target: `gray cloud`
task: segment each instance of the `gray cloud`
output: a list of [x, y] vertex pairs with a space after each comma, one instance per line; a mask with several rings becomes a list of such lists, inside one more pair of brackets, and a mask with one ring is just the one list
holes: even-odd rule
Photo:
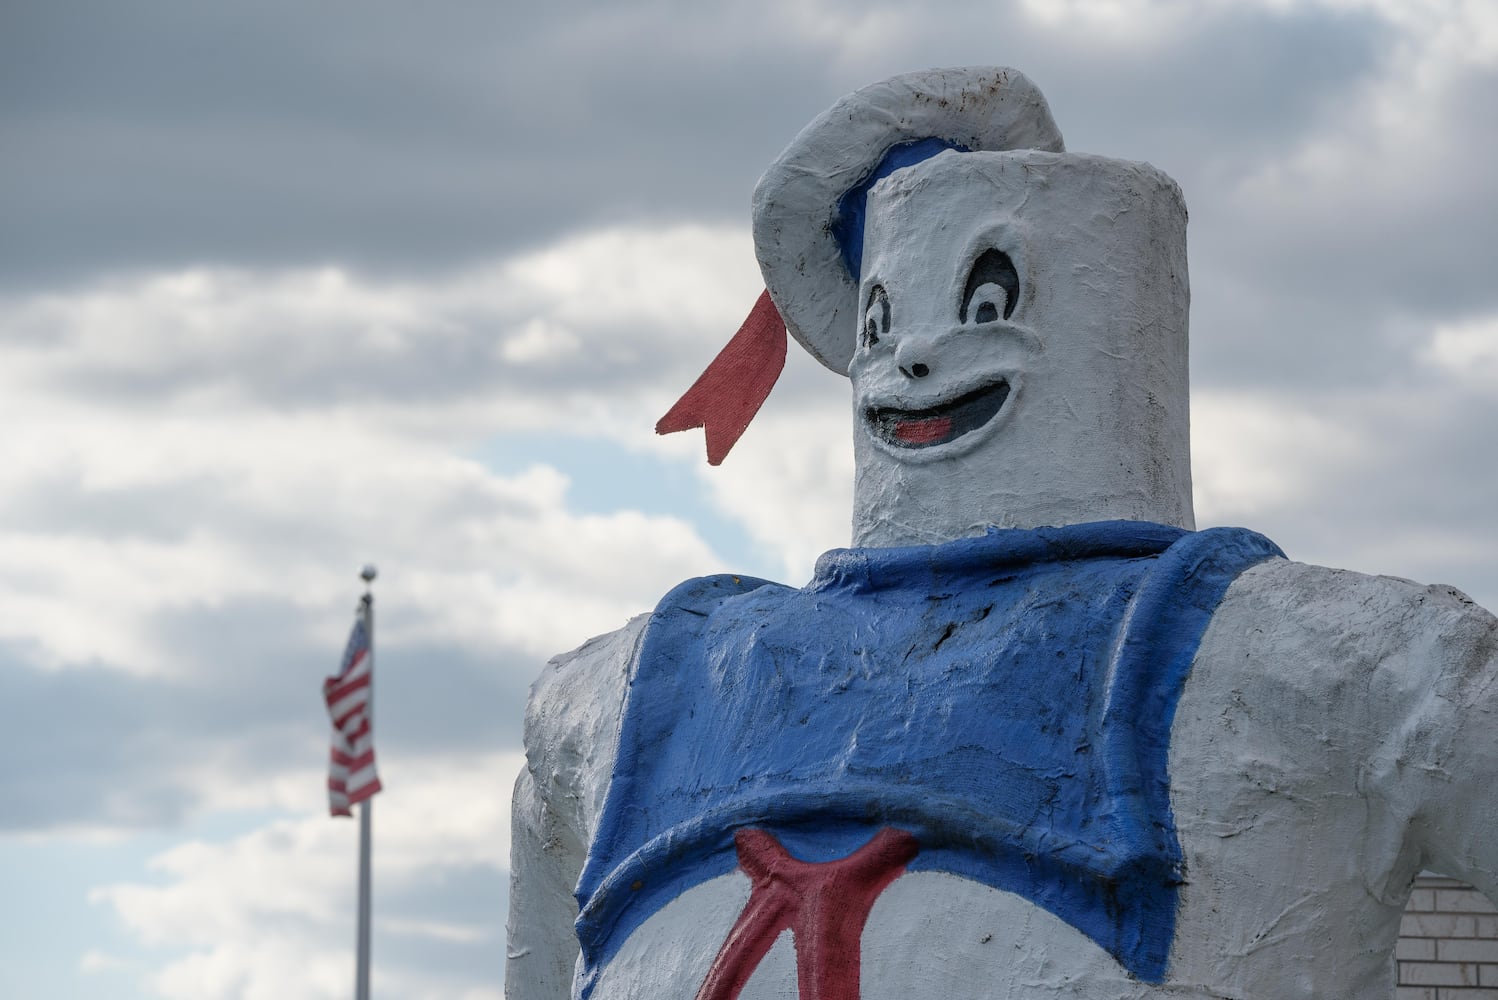
[[178, 716], [181, 699], [162, 684], [136, 681], [116, 671], [99, 668], [56, 673], [39, 670], [23, 662], [12, 647], [0, 660], [0, 724], [15, 747], [33, 747], [31, 754], [7, 754], [0, 758], [0, 785], [7, 802], [0, 824], [6, 831], [43, 830], [59, 825], [93, 823], [131, 827], [167, 825], [179, 821], [194, 798], [192, 791], [160, 776], [159, 767], [172, 759], [158, 746], [164, 721], [176, 740], [199, 727], [192, 715]]
[[[1484, 240], [1498, 222], [1498, 193], [1484, 168], [1498, 150], [1481, 123], [1498, 90], [1498, 74], [1470, 72], [1450, 88], [1450, 106], [1431, 109], [1440, 140], [1422, 155], [1438, 182], [1412, 175], [1397, 200], [1349, 175], [1335, 199], [1287, 191], [1268, 205], [1240, 194], [1246, 178], [1368, 112], [1364, 92], [1401, 57], [1399, 30], [1368, 12], [1213, 7], [1121, 44], [1066, 24], [1039, 24], [1014, 5], [954, 3], [916, 19], [897, 7], [843, 5], [820, 9], [848, 31], [803, 29], [795, 19], [669, 3], [571, 8], [567, 17], [476, 4], [248, 6], [229, 11], [162, 0], [82, 17], [65, 5], [34, 5], [17, 14], [0, 44], [0, 110], [20, 137], [9, 160], [0, 225], [16, 235], [0, 258], [8, 282], [63, 282], [96, 272], [198, 263], [287, 266], [334, 260], [376, 273], [421, 273], [542, 243], [599, 222], [696, 218], [742, 224], [753, 180], [795, 130], [842, 92], [911, 65], [1000, 60], [1019, 64], [1045, 87], [1072, 148], [1153, 161], [1181, 181], [1192, 207], [1199, 377], [1209, 384], [1283, 378], [1343, 382], [1395, 373], [1395, 354], [1364, 349], [1371, 338], [1398, 343], [1403, 324], [1494, 308]], [[502, 386], [504, 368], [484, 356], [494, 331], [472, 316], [473, 337], [422, 340], [381, 369], [349, 367], [344, 376], [282, 356], [261, 382], [285, 404], [355, 392], [414, 400]], [[159, 396], [185, 375], [166, 357], [149, 373], [72, 372], [77, 389]], [[551, 388], [634, 379], [640, 372], [615, 365], [591, 374], [584, 358]], [[860, 47], [856, 27], [882, 18], [896, 21], [901, 37]]]
[[1353, 424], [1370, 447], [1365, 457], [1325, 470], [1291, 506], [1263, 511], [1252, 526], [1273, 535], [1293, 558], [1457, 586], [1489, 609], [1498, 608], [1498, 540], [1492, 533], [1491, 498], [1498, 495], [1498, 467], [1486, 459], [1493, 453], [1492, 428], [1498, 425], [1498, 397], [1490, 392], [1458, 390], [1413, 372], [1397, 391], [1386, 394], [1363, 393], [1321, 400], [1318, 407]]
[[[207, 9], [177, 0], [79, 14], [65, 5], [33, 5], [16, 15], [0, 46], [0, 105], [15, 135], [0, 225], [23, 236], [0, 261], [13, 282], [182, 263], [302, 264], [334, 259], [366, 268], [417, 271], [527, 246], [603, 221], [686, 218], [741, 222], [755, 178], [798, 128], [845, 91], [915, 65], [1000, 61], [1018, 64], [1045, 86], [1073, 148], [1153, 161], [1177, 175], [1194, 195], [1279, 149], [1376, 68], [1390, 31], [1368, 16], [1224, 9], [1202, 14], [1141, 59], [1149, 41], [1109, 46], [1063, 25], [1036, 25], [1010, 4], [953, 4], [915, 19], [899, 6], [822, 5], [805, 16], [833, 26], [813, 31], [785, 11], [667, 3], [572, 6], [564, 18], [537, 8], [472, 4], [269, 4]], [[858, 25], [897, 19], [902, 42], [859, 46]]]
[[[1249, 4], [1181, 6], [1173, 18], [1138, 13], [1137, 21], [1161, 27], [1085, 28], [1072, 17], [1046, 24], [1018, 14], [1018, 6], [979, 2], [953, 3], [909, 19], [910, 34], [897, 45], [900, 57], [914, 66], [997, 62], [1017, 67], [1035, 80], [1045, 93], [1071, 150], [1153, 162], [1183, 183], [1188, 195], [1223, 176], [1231, 178], [1278, 152], [1360, 84], [1377, 74], [1398, 36], [1392, 27], [1368, 12], [1336, 12], [1305, 5], [1275, 12]], [[855, 70], [843, 74], [846, 87], [862, 86], [882, 71], [855, 60]]]
[[[650, 357], [649, 345], [660, 340], [659, 332], [631, 324], [597, 322], [587, 332], [597, 348], [549, 362], [519, 365], [506, 361], [496, 349], [502, 341], [520, 330], [528, 317], [521, 309], [486, 315], [450, 315], [457, 328], [432, 337], [418, 323], [398, 331], [401, 342], [390, 350], [360, 350], [368, 324], [309, 322], [305, 329], [281, 329], [276, 336], [241, 339], [217, 355], [159, 354], [149, 366], [123, 366], [114, 361], [80, 355], [50, 377], [50, 384], [63, 393], [121, 407], [159, 407], [181, 396], [216, 385], [286, 411], [323, 410], [348, 403], [387, 404], [403, 407], [446, 406], [465, 399], [493, 398], [508, 391], [560, 401], [566, 396], [586, 396], [599, 389], [638, 385], [687, 376], [695, 362], [667, 350]], [[609, 352], [609, 343], [631, 344], [628, 352]], [[725, 342], [733, 330], [721, 331]]]
[[[209, 795], [201, 772], [182, 765], [209, 762], [217, 782], [253, 784], [277, 773], [325, 766], [327, 722], [321, 699], [321, 680], [337, 666], [338, 645], [315, 649], [303, 638], [313, 626], [309, 613], [279, 601], [242, 601], [228, 608], [187, 610], [158, 616], [156, 632], [200, 666], [186, 677], [136, 677], [104, 664], [55, 671], [39, 669], [32, 654], [12, 643], [0, 651], [0, 727], [11, 746], [33, 748], [26, 754], [0, 755], [0, 831], [38, 831], [66, 825], [160, 828], [181, 824]], [[388, 757], [461, 751], [492, 752], [518, 746], [526, 689], [539, 664], [512, 651], [483, 652], [449, 645], [392, 642], [378, 650], [377, 752]]]
[[182, 517], [183, 510], [201, 510], [223, 504], [223, 484], [207, 476], [184, 476], [172, 482], [110, 488], [90, 488], [84, 484], [82, 471], [76, 469], [70, 474], [56, 474], [31, 478], [21, 487], [0, 492], [0, 518], [9, 530], [59, 534], [87, 525], [91, 535], [108, 538], [136, 538], [165, 543], [183, 542], [194, 528], [193, 520]]
[[[764, 124], [802, 119], [809, 108], [785, 109], [789, 95], [815, 89], [814, 108], [828, 91], [799, 40], [774, 38], [759, 16], [727, 28], [709, 11], [693, 6], [571, 8], [564, 20], [535, 8], [473, 4], [240, 5], [231, 10], [160, 0], [80, 15], [77, 8], [35, 4], [14, 15], [0, 43], [0, 107], [12, 136], [0, 225], [15, 235], [0, 261], [12, 281], [62, 281], [93, 272], [203, 262], [264, 265], [338, 260], [369, 268], [417, 271], [542, 241], [586, 224], [663, 213], [674, 217], [740, 215], [757, 174], [789, 136]], [[773, 75], [762, 72], [763, 60], [799, 54]]]
[[404, 921], [462, 927], [473, 938], [464, 940], [435, 940], [430, 936], [395, 933], [387, 928], [376, 934], [375, 945], [383, 959], [424, 972], [439, 968], [455, 983], [499, 983], [504, 977], [505, 918], [508, 895], [508, 873], [490, 866], [454, 864], [431, 869], [420, 886], [407, 885], [387, 892], [381, 897], [382, 909], [398, 923]]

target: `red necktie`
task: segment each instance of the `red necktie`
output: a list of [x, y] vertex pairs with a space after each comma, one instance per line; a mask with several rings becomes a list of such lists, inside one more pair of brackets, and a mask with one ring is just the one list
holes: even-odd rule
[[789, 927], [794, 939], [800, 1000], [860, 1000], [861, 936], [873, 904], [882, 891], [899, 876], [920, 848], [913, 834], [886, 827], [852, 855], [828, 863], [811, 863], [795, 860], [771, 834], [757, 829], [739, 830], [735, 837], [740, 866], [753, 882], [750, 897], [714, 961], [695, 1000], [735, 1000], [781, 932]]

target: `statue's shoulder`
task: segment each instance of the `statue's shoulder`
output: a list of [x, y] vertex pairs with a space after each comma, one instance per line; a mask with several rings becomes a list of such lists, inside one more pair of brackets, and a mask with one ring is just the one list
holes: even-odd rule
[[542, 795], [559, 807], [565, 803], [586, 827], [597, 814], [617, 747], [620, 717], [631, 670], [649, 615], [641, 614], [616, 631], [589, 639], [577, 648], [552, 658], [532, 686], [526, 711], [524, 743], [529, 771]]
[[552, 657], [531, 687], [527, 724], [547, 727], [558, 714], [564, 714], [569, 703], [593, 703], [598, 693], [619, 688], [619, 677], [627, 677], [630, 662], [650, 615], [646, 613], [635, 616], [617, 630], [590, 638], [576, 648]]
[[1202, 651], [1217, 660], [1242, 663], [1258, 676], [1281, 676], [1302, 688], [1372, 685], [1386, 698], [1397, 700], [1400, 691], [1417, 698], [1434, 683], [1487, 669], [1498, 644], [1498, 618], [1457, 588], [1278, 559], [1266, 561], [1245, 571], [1226, 592], [1204, 639]]
[[1282, 622], [1318, 631], [1333, 630], [1340, 635], [1363, 625], [1361, 631], [1391, 639], [1404, 639], [1447, 627], [1484, 627], [1494, 622], [1494, 616], [1457, 588], [1444, 584], [1427, 585], [1401, 577], [1369, 574], [1276, 558], [1259, 564], [1242, 573], [1225, 595], [1218, 616], [1248, 616], [1260, 620], [1261, 628]]

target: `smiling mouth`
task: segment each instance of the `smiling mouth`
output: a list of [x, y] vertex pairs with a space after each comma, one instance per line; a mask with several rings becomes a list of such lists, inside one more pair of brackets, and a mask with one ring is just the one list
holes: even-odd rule
[[1008, 381], [1001, 380], [965, 394], [947, 403], [926, 409], [910, 410], [891, 407], [870, 407], [865, 410], [865, 418], [879, 439], [895, 447], [913, 449], [933, 447], [950, 442], [985, 425], [1000, 411], [1010, 392]]

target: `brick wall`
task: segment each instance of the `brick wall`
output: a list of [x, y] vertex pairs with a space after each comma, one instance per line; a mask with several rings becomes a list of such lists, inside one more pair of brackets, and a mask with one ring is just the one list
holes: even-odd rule
[[1418, 878], [1403, 917], [1396, 955], [1398, 962], [1398, 1000], [1498, 1000], [1498, 910], [1485, 896], [1457, 880], [1424, 874]]

